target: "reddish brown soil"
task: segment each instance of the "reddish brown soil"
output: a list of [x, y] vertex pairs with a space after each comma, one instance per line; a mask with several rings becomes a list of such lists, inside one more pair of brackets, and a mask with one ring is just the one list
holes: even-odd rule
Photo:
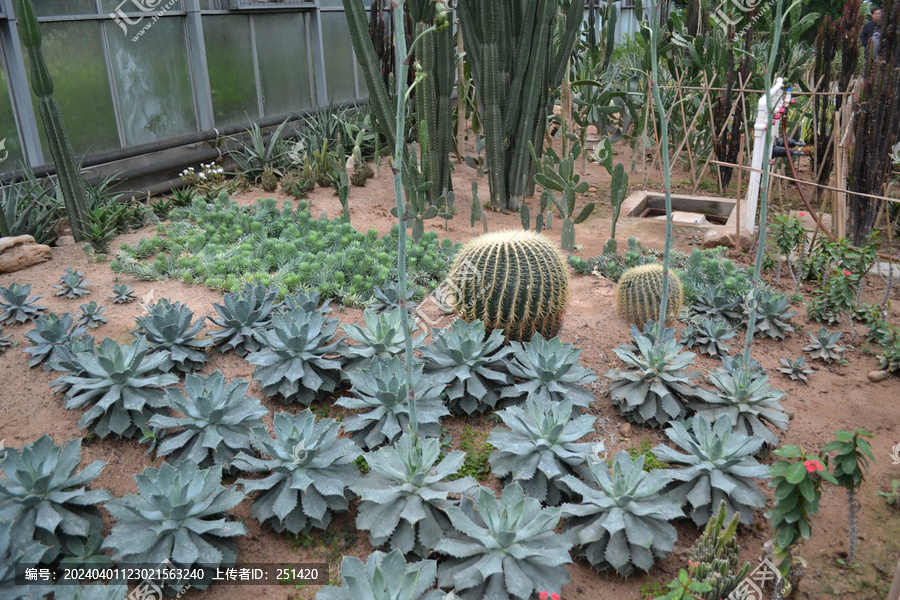
[[[878, 365], [848, 333], [841, 339], [850, 345], [845, 366], [816, 366], [809, 385], [791, 381], [777, 372], [779, 358], [801, 356], [806, 333], [819, 327], [805, 322], [803, 306], [794, 321], [799, 331], [784, 341], [754, 341], [753, 354], [770, 373], [773, 383], [788, 393], [783, 405], [795, 414], [788, 432], [779, 434], [784, 443], [798, 444], [814, 453], [831, 438], [833, 430], [863, 427], [875, 433], [873, 447], [876, 459], [859, 496], [862, 503], [860, 566], [855, 570], [843, 570], [836, 561], [847, 548], [847, 498], [843, 491], [826, 486], [819, 515], [813, 519], [813, 537], [802, 545], [799, 553], [809, 561], [810, 568], [797, 596], [805, 598], [884, 598], [900, 548], [900, 513], [892, 511], [874, 493], [900, 476], [900, 465], [891, 465], [890, 450], [899, 441], [900, 383], [895, 376], [881, 383], [870, 383], [865, 375]], [[105, 263], [91, 263], [78, 245], [57, 248], [51, 261], [17, 273], [0, 275], [0, 286], [29, 283], [51, 311], [77, 313], [79, 304], [93, 299], [105, 306], [109, 322], [92, 332], [98, 341], [107, 336], [128, 343], [135, 318], [144, 311], [138, 303], [116, 305], [108, 298], [114, 282], [132, 283], [139, 298], [148, 293], [187, 303], [198, 316], [214, 315], [212, 303], [222, 301], [222, 293], [173, 281], [142, 282], [116, 276]], [[597, 277], [574, 275], [572, 297], [560, 336], [583, 350], [582, 363], [602, 376], [593, 387], [596, 401], [590, 412], [598, 417], [597, 431], [612, 452], [639, 445], [646, 438], [655, 446], [664, 438], [657, 432], [637, 427], [627, 440], [615, 430], [622, 422], [608, 401], [604, 371], [620, 364], [612, 350], [628, 339], [629, 327], [615, 311], [614, 283]], [[0, 356], [0, 439], [9, 447], [20, 447], [46, 433], [58, 444], [83, 435], [76, 424], [81, 412], [65, 410], [49, 385], [59, 374], [28, 368], [22, 349], [31, 324], [4, 327], [4, 333], [12, 333], [19, 345]], [[341, 553], [364, 557], [373, 551], [364, 535], [355, 535], [355, 511], [338, 517], [330, 529], [334, 540], [314, 533], [312, 539], [296, 545], [250, 518], [250, 500], [246, 500], [232, 512], [246, 523], [250, 534], [238, 540], [239, 560], [254, 563], [329, 562], [333, 581], [337, 576]], [[684, 553], [699, 533], [690, 523], [678, 525], [680, 538], [675, 552], [646, 575], [636, 575], [626, 580], [614, 574], [598, 574], [582, 561], [570, 566], [572, 582], [563, 589], [563, 599], [619, 600], [641, 598], [641, 587], [650, 582], [667, 583], [686, 562]], [[162, 462], [145, 455], [145, 448], [132, 441], [93, 440], [83, 450], [83, 465], [98, 459], [110, 463], [95, 485], [110, 489], [115, 496], [137, 492], [133, 474]], [[379, 175], [364, 188], [353, 188], [350, 197], [352, 224], [361, 231], [373, 227], [386, 233], [394, 221], [389, 212], [394, 200], [389, 168], [382, 164]], [[576, 243], [584, 246], [580, 256], [597, 256], [609, 232], [608, 174], [596, 165], [589, 165], [587, 179], [594, 186], [587, 196], [598, 203], [598, 211], [576, 229]], [[473, 170], [459, 163], [454, 178], [458, 213], [445, 232], [441, 220], [428, 221], [427, 228], [461, 242], [473, 237], [469, 223]], [[317, 586], [301, 590], [275, 585], [266, 587], [214, 587], [204, 593], [192, 591], [183, 597], [215, 600], [313, 598]], [[665, 224], [623, 217], [618, 226], [619, 247], [632, 234], [647, 246], [662, 248]], [[93, 293], [82, 301], [55, 298], [53, 286], [67, 266], [86, 272]], [[771, 531], [760, 511], [752, 526], [739, 529], [742, 558], [755, 564]], [[253, 368], [237, 355], [214, 352], [204, 374], [220, 369], [228, 379], [252, 377]], [[478, 419], [446, 418], [445, 423], [458, 447], [464, 426], [487, 432], [496, 425], [483, 417]], [[317, 189], [311, 198], [313, 215], [325, 210], [331, 218], [340, 214], [340, 204], [330, 190]], [[686, 252], [701, 239], [702, 230], [676, 226], [675, 248]], [[519, 215], [488, 214], [490, 230], [520, 227]], [[112, 248], [155, 234], [151, 228], [118, 237]], [[265, 194], [255, 190], [237, 197], [238, 202], [252, 203], [259, 197], [285, 198], [281, 193]], [[362, 310], [346, 309], [333, 313], [344, 322], [361, 322]], [[702, 357], [695, 360], [701, 370], [713, 369], [717, 361]], [[871, 300], [884, 294], [879, 282], [869, 286]], [[285, 409], [277, 400], [263, 400], [271, 412]], [[486, 178], [478, 180], [482, 202], [488, 198]], [[615, 158], [630, 166], [631, 158], [627, 147]], [[262, 398], [262, 389], [254, 382], [250, 393]], [[547, 234], [558, 241], [559, 224]], [[107, 534], [113, 520], [104, 512]], [[899, 307], [898, 290], [893, 291], [893, 305]], [[329, 409], [320, 402], [312, 408], [323, 411]], [[346, 414], [336, 407], [328, 416]], [[747, 265], [747, 256], [732, 257]], [[895, 307], [890, 320], [900, 321]], [[632, 181], [640, 182], [640, 174], [632, 174]]]

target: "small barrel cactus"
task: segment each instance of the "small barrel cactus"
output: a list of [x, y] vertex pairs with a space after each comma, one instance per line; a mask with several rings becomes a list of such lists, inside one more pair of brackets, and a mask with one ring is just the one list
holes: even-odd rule
[[[622, 274], [617, 291], [617, 307], [619, 311], [629, 322], [642, 325], [651, 320], [656, 320], [659, 316], [659, 308], [661, 297], [663, 270], [663, 265], [656, 263], [652, 263], [635, 267]], [[668, 270], [669, 284], [668, 294], [667, 321], [677, 318], [683, 303], [683, 290], [681, 280], [673, 270]]]
[[529, 341], [535, 333], [540, 333], [547, 339], [553, 338], [559, 330], [565, 306], [569, 296], [569, 277], [567, 263], [556, 245], [543, 235], [528, 231], [501, 231], [480, 236], [469, 242], [457, 256], [449, 272], [445, 286], [445, 299], [459, 317], [468, 322], [481, 318], [488, 330], [503, 329], [508, 340]]

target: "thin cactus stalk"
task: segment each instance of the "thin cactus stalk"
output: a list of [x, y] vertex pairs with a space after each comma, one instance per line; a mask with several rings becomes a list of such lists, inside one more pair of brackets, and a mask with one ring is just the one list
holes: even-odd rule
[[49, 148], [56, 168], [59, 186], [62, 192], [73, 235], [76, 241], [82, 241], [84, 237], [85, 221], [88, 210], [84, 181], [76, 162], [74, 151], [70, 142], [60, 108], [53, 95], [54, 87], [49, 70], [42, 53], [40, 29], [32, 0], [17, 0], [16, 9], [20, 24], [20, 32], [23, 46], [27, 49], [31, 66], [33, 91], [38, 98], [39, 110], [44, 126]]
[[622, 163], [617, 163], [611, 174], [612, 177], [610, 187], [611, 203], [612, 207], [611, 228], [610, 237], [604, 246], [603, 254], [617, 254], [616, 225], [620, 214], [621, 206], [626, 196], [629, 182], [629, 178]]

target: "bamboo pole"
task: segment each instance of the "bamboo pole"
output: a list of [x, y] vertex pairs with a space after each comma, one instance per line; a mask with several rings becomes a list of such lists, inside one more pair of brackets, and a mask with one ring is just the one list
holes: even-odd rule
[[[737, 193], [735, 211], [736, 209], [736, 229], [735, 246], [739, 251], [742, 250], [741, 239], [741, 210], [742, 188], [742, 181], [743, 171], [739, 168], [736, 172], [738, 180], [737, 183]], [[738, 161], [740, 165], [743, 165], [744, 148], [743, 144], [740, 144]]]

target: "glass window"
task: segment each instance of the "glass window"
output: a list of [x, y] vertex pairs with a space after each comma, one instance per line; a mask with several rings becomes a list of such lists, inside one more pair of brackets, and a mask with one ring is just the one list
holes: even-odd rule
[[259, 107], [251, 46], [250, 17], [246, 15], [207, 15], [202, 18], [215, 122], [216, 126], [223, 126], [259, 119]]
[[[319, 6], [323, 8], [343, 8], [343, 4], [342, 0], [319, 0]], [[364, 4], [368, 10], [369, 0], [363, 0]]]
[[2, 60], [0, 60], [0, 173], [8, 172], [17, 169], [23, 158], [23, 154], [14, 116], [5, 72], [3, 68]]
[[172, 10], [173, 11], [183, 11], [182, 0], [101, 0], [101, 6], [104, 14], [106, 14], [120, 11], [125, 14], [134, 14], [147, 13], [150, 17], [158, 15], [162, 11]]
[[61, 16], [72, 15], [93, 14], [97, 14], [97, 6], [95, 0], [36, 0], [34, 4], [36, 14], [40, 17], [45, 16]]
[[264, 116], [274, 116], [306, 110], [313, 107], [310, 85], [308, 51], [305, 14], [300, 13], [284, 13], [280, 14], [253, 15], [264, 112]]
[[329, 100], [335, 102], [343, 102], [355, 100], [354, 75], [353, 64], [355, 59], [350, 38], [349, 27], [343, 12], [320, 13], [322, 29], [327, 84]]
[[[120, 144], [106, 66], [104, 61], [99, 27], [97, 21], [42, 22], [42, 51], [54, 84], [54, 96], [59, 105], [74, 151], [78, 154], [90, 154], [119, 148]], [[50, 154], [42, 121], [38, 115], [38, 122], [45, 157], [49, 162]], [[26, 54], [26, 67], [31, 85], [31, 69], [26, 50], [22, 49]], [[38, 101], [32, 90], [35, 114], [40, 115]]]
[[135, 37], [125, 37], [114, 21], [105, 21], [109, 43], [111, 64], [126, 145], [135, 145], [198, 131], [190, 79], [183, 19], [178, 17], [170, 17], [153, 22], [147, 18], [142, 26], [143, 34], [134, 41]]

